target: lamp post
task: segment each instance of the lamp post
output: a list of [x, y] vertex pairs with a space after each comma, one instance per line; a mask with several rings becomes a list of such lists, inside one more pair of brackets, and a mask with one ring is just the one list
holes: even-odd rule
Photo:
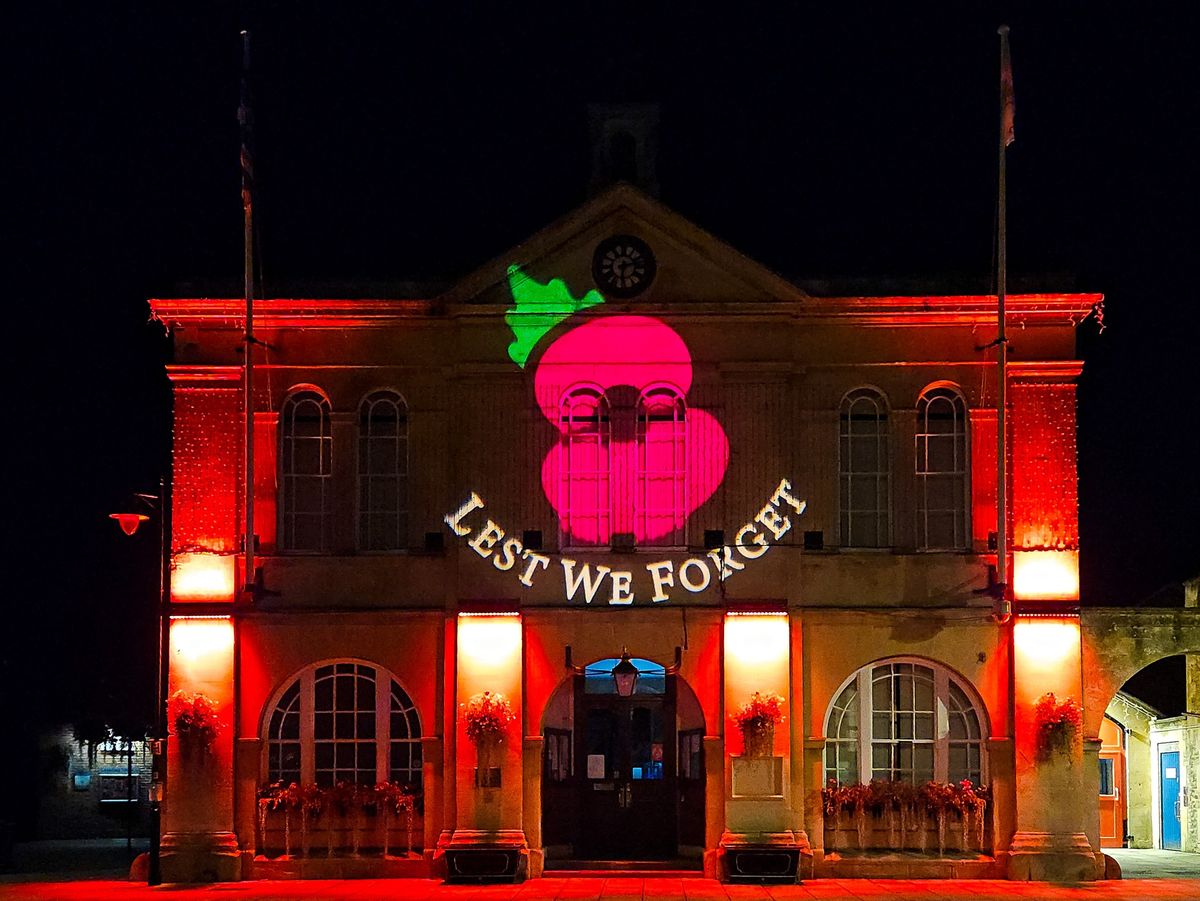
[[[151, 825], [148, 885], [158, 885], [162, 883], [160, 850], [161, 830], [161, 803], [166, 774], [168, 656], [167, 651], [169, 638], [168, 593], [169, 565], [167, 539], [167, 509], [164, 478], [159, 479], [159, 494], [138, 493], [134, 495], [142, 506], [157, 513], [159, 529], [159, 585], [157, 615], [158, 621], [158, 643], [155, 688], [155, 731], [151, 740], [152, 760], [152, 777], [150, 793]], [[133, 537], [141, 525], [151, 518], [143, 511], [111, 513], [108, 517], [115, 521], [125, 535]]]

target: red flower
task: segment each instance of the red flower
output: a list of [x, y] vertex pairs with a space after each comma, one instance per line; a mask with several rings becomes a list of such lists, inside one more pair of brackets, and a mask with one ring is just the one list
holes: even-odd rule
[[473, 742], [477, 743], [486, 738], [501, 740], [508, 724], [516, 719], [511, 704], [502, 693], [485, 691], [476, 695], [463, 705], [467, 736]]
[[749, 701], [740, 708], [734, 716], [734, 720], [740, 730], [761, 730], [769, 724], [773, 725], [783, 720], [786, 701], [781, 696], [771, 693], [764, 693], [755, 692]]

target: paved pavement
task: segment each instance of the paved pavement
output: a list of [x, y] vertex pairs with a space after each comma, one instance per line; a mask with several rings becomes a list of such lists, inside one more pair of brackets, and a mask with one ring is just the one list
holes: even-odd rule
[[1117, 880], [1072, 886], [1057, 886], [1044, 883], [995, 881], [814, 880], [801, 885], [771, 887], [722, 884], [701, 878], [626, 878], [617, 877], [545, 878], [518, 885], [482, 886], [449, 886], [434, 880], [389, 880], [257, 882], [226, 883], [199, 887], [162, 886], [154, 888], [126, 882], [86, 881], [67, 883], [32, 883], [0, 886], [0, 899], [26, 901], [220, 901], [227, 899], [269, 899], [273, 901], [435, 901], [440, 898], [466, 901], [740, 901], [747, 898], [762, 901], [836, 901], [999, 901], [1003, 899], [1028, 899], [1032, 901], [1168, 901], [1200, 899], [1200, 886], [1196, 881], [1175, 879]]
[[132, 858], [148, 848], [148, 839], [139, 837], [132, 840], [132, 849], [128, 849], [125, 838], [46, 840], [16, 843], [12, 847], [11, 861], [7, 871], [0, 871], [0, 883], [35, 881], [41, 882], [100, 878], [114, 880], [124, 879], [128, 875]]
[[[1151, 878], [1187, 878], [1200, 880], [1200, 854], [1150, 849], [1106, 849], [1105, 853], [1113, 857], [1120, 864], [1124, 879]], [[1197, 886], [1197, 897], [1200, 897], [1200, 886]]]

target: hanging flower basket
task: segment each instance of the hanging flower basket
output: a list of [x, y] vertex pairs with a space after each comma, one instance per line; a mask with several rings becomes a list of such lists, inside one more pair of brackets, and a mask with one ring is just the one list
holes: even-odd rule
[[769, 757], [773, 754], [775, 725], [784, 719], [785, 700], [779, 695], [755, 692], [749, 701], [742, 706], [734, 716], [734, 720], [742, 734], [745, 756], [758, 758]]
[[508, 726], [515, 718], [511, 704], [505, 696], [498, 692], [485, 691], [474, 696], [463, 706], [467, 737], [478, 747], [484, 744], [496, 744], [502, 741]]
[[477, 761], [477, 784], [481, 787], [494, 787], [499, 774], [498, 759], [499, 746], [509, 725], [516, 718], [511, 704], [503, 694], [498, 692], [485, 691], [472, 697], [463, 707], [463, 717], [466, 723], [466, 734], [475, 746]]
[[1077, 701], [1073, 698], [1069, 697], [1059, 701], [1051, 691], [1040, 697], [1036, 703], [1034, 712], [1037, 729], [1037, 749], [1039, 759], [1047, 760], [1059, 753], [1069, 755], [1076, 743], [1082, 724], [1082, 711]]
[[216, 712], [216, 703], [203, 694], [178, 691], [171, 696], [170, 707], [174, 711], [173, 718], [174, 734], [179, 738], [181, 747], [184, 753], [197, 752], [209, 754], [222, 726]]

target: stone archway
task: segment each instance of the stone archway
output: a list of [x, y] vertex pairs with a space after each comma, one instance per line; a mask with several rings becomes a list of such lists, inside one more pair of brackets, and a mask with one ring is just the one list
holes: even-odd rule
[[[1102, 753], [1101, 727], [1107, 707], [1128, 679], [1147, 666], [1165, 658], [1183, 655], [1200, 655], [1200, 609], [1193, 607], [1179, 608], [1094, 608], [1081, 611], [1081, 636], [1084, 727], [1084, 790], [1087, 795], [1100, 797], [1100, 760]], [[1094, 850], [1101, 848], [1101, 811], [1098, 804], [1088, 820], [1087, 835]]]
[[1105, 710], [1116, 693], [1129, 678], [1146, 666], [1166, 657], [1193, 654], [1200, 655], [1200, 608], [1092, 608], [1081, 611], [1081, 632], [1084, 706], [1084, 738], [1097, 739]]

